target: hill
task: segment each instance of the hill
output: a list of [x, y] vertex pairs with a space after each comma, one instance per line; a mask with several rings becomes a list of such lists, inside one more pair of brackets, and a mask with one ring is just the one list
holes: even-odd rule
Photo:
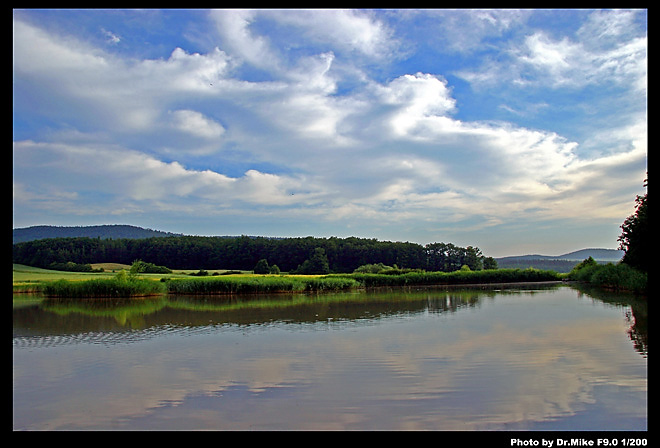
[[556, 257], [558, 259], [576, 260], [581, 261], [591, 256], [593, 258], [598, 261], [607, 261], [616, 262], [620, 261], [624, 254], [624, 251], [612, 249], [583, 249]]
[[107, 239], [140, 239], [154, 237], [179, 236], [182, 235], [128, 225], [106, 225], [84, 226], [56, 226], [45, 225], [41, 226], [35, 226], [13, 229], [13, 244], [23, 242], [49, 238], [85, 237]]
[[[177, 234], [127, 225], [72, 226], [68, 227], [50, 226], [45, 225], [13, 229], [13, 243], [26, 242], [48, 238], [58, 238], [83, 237], [118, 240], [123, 239], [142, 239], [154, 237], [185, 236], [181, 234]], [[611, 249], [588, 248], [556, 256], [540, 255], [536, 254], [495, 258], [499, 268], [526, 268], [531, 267], [544, 270], [553, 270], [560, 273], [568, 272], [579, 262], [591, 256], [600, 263], [619, 262], [623, 255], [623, 251]], [[259, 237], [247, 237], [259, 240], [264, 239]], [[166, 260], [160, 263], [166, 265], [170, 261]], [[267, 238], [273, 241], [279, 240], [276, 238]], [[136, 254], [135, 257], [140, 258], [142, 254]], [[325, 244], [321, 240], [318, 244]], [[249, 261], [254, 265], [255, 261]]]
[[556, 256], [538, 255], [537, 254], [496, 258], [499, 268], [526, 268], [531, 267], [546, 270], [553, 270], [561, 273], [568, 272], [578, 263], [587, 258], [591, 257], [600, 263], [616, 262], [620, 261], [623, 256], [624, 252], [619, 250], [591, 248], [589, 249], [584, 249]]

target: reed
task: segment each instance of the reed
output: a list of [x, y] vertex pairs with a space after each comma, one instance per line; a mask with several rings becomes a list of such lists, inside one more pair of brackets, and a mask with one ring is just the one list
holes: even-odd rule
[[557, 281], [561, 280], [561, 275], [555, 272], [529, 268], [527, 269], [506, 269], [471, 271], [437, 272], [410, 272], [397, 275], [385, 274], [354, 273], [350, 274], [339, 274], [338, 276], [355, 279], [364, 287], [399, 286], [428, 285], [445, 285], [503, 283]]
[[388, 273], [384, 274], [357, 273], [347, 274], [334, 274], [323, 276], [280, 276], [266, 275], [195, 277], [177, 278], [163, 277], [160, 282], [150, 279], [139, 278], [122, 271], [113, 278], [95, 279], [84, 281], [61, 280], [44, 283], [42, 288], [45, 295], [51, 297], [85, 298], [100, 297], [129, 297], [168, 293], [175, 294], [246, 294], [336, 291], [365, 287], [386, 287], [424, 285], [448, 285], [556, 281], [561, 280], [561, 276], [553, 271], [544, 271], [531, 269], [506, 269], [477, 271], [435, 272], [414, 271], [397, 274]]
[[72, 298], [111, 298], [145, 296], [161, 294], [167, 291], [163, 284], [153, 280], [132, 278], [132, 279], [113, 278], [109, 279], [95, 279], [83, 281], [75, 281], [61, 280], [45, 283], [42, 288], [43, 294], [47, 297]]
[[265, 293], [316, 291], [333, 291], [352, 288], [361, 286], [355, 279], [327, 277], [308, 277], [298, 276], [294, 277], [280, 276], [242, 276], [236, 277], [194, 278], [190, 279], [173, 279], [166, 282], [168, 293], [185, 294], [242, 294]]

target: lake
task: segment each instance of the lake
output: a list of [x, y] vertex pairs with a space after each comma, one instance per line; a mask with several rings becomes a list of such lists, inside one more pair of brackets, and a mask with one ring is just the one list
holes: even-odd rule
[[414, 288], [304, 295], [241, 296], [225, 297], [166, 296], [141, 300], [56, 302], [26, 295], [13, 295], [13, 430], [572, 430], [647, 430], [647, 303], [633, 300], [628, 296], [581, 290], [565, 285], [523, 285], [506, 288]]

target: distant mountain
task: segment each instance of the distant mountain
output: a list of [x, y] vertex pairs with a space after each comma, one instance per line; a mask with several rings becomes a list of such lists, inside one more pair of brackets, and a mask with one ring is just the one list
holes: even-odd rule
[[598, 261], [608, 261], [617, 262], [621, 260], [625, 252], [621, 250], [609, 249], [583, 249], [555, 257], [559, 259], [578, 260], [581, 261], [591, 256], [593, 258]]
[[44, 225], [13, 229], [13, 243], [16, 243], [49, 238], [85, 237], [107, 239], [138, 239], [154, 237], [179, 236], [182, 235], [149, 229], [128, 225], [106, 225], [84, 226], [54, 226]]
[[581, 261], [591, 256], [598, 261], [611, 261], [613, 262], [620, 261], [624, 254], [624, 252], [620, 250], [610, 249], [595, 249], [584, 249], [556, 256], [540, 255], [536, 254], [528, 255], [503, 257], [495, 259], [504, 261], [509, 260], [574, 260]]
[[527, 268], [529, 267], [546, 270], [553, 270], [557, 272], [568, 272], [578, 263], [590, 257], [601, 263], [616, 262], [620, 261], [624, 254], [623, 251], [612, 249], [595, 249], [584, 249], [556, 256], [538, 255], [537, 254], [496, 258], [499, 268]]

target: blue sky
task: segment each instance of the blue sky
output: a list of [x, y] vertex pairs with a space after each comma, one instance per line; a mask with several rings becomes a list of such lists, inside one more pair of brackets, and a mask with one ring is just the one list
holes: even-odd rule
[[13, 226], [127, 224], [192, 235], [353, 236], [420, 243], [443, 242], [479, 247], [488, 257], [536, 253], [554, 255], [589, 247], [616, 248], [621, 224], [634, 210], [635, 195], [642, 194], [647, 170], [647, 10], [237, 10], [13, 10]]

